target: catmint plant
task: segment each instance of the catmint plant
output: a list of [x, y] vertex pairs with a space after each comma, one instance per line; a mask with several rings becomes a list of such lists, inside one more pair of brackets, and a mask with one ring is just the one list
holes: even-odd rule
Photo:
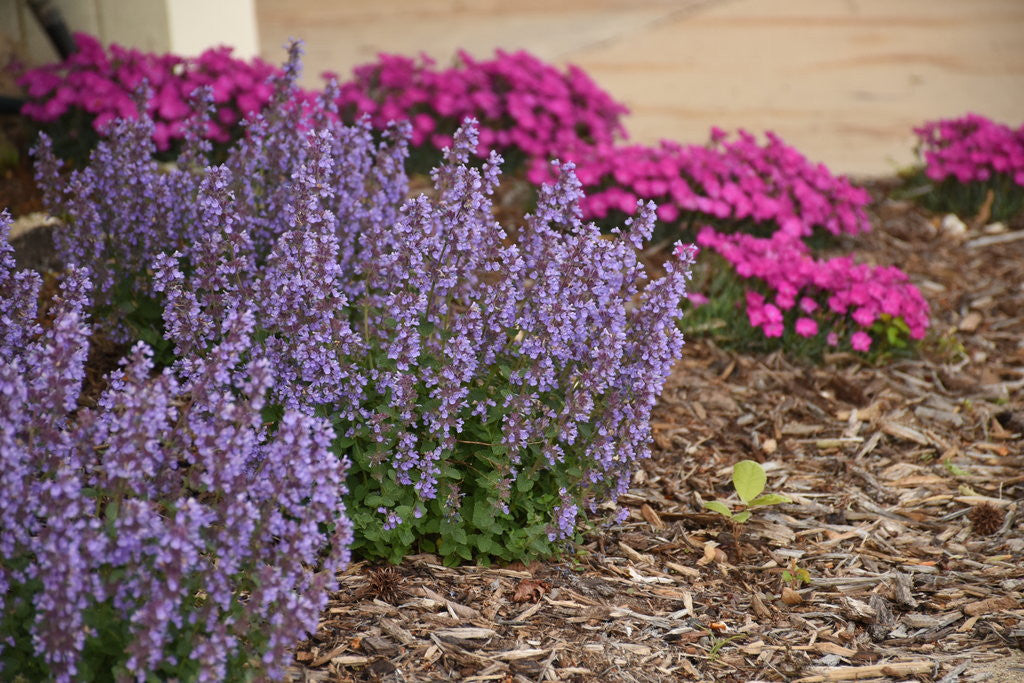
[[337, 570], [347, 563], [351, 531], [342, 500], [347, 461], [328, 450], [335, 435], [327, 422], [298, 411], [284, 409], [271, 427], [263, 421], [266, 395], [275, 380], [270, 362], [251, 350], [253, 311], [240, 307], [218, 321], [221, 338], [190, 366], [189, 376], [154, 369], [151, 349], [139, 342], [96, 396], [82, 395], [89, 334], [85, 311], [88, 304], [88, 271], [71, 268], [43, 323], [36, 322], [39, 279], [34, 273], [16, 273], [7, 236], [10, 218], [0, 215], [0, 301], [25, 304], [15, 312], [0, 313], [0, 476], [5, 494], [0, 501], [0, 661], [4, 678], [72, 680], [102, 677], [219, 680], [283, 675], [292, 643], [314, 629]]
[[[433, 175], [434, 194], [403, 201], [402, 145], [376, 147], [366, 128], [340, 128], [327, 116], [311, 129], [289, 126], [256, 131], [222, 167], [228, 185], [244, 187], [224, 229], [213, 231], [191, 251], [164, 254], [154, 261], [157, 284], [165, 300], [165, 328], [176, 349], [178, 371], [188, 377], [206, 349], [220, 342], [219, 320], [248, 305], [253, 305], [255, 348], [271, 360], [279, 379], [270, 390], [274, 404], [332, 418], [337, 435], [335, 450], [351, 457], [349, 509], [356, 531], [354, 550], [394, 560], [414, 550], [438, 552], [450, 562], [550, 555], [575, 534], [585, 514], [625, 493], [635, 462], [648, 454], [646, 418], [683, 342], [675, 326], [691, 255], [683, 250], [665, 279], [648, 284], [636, 250], [651, 235], [654, 207], [644, 205], [627, 230], [607, 240], [579, 214], [580, 184], [567, 164], [556, 183], [541, 189], [539, 205], [512, 240], [494, 218], [492, 203], [502, 159], [493, 153], [479, 167], [471, 163], [479, 141], [471, 123], [461, 129]], [[233, 159], [279, 159], [259, 166], [270, 173], [236, 175], [249, 166]], [[289, 225], [280, 235], [257, 215]], [[377, 160], [353, 167], [347, 159]], [[367, 174], [352, 186], [349, 174]], [[265, 239], [273, 244], [263, 257]]]
[[[148, 265], [159, 252], [177, 250], [189, 257], [203, 236], [228, 228], [247, 231], [256, 242], [258, 257], [265, 257], [275, 237], [299, 225], [298, 211], [316, 221], [325, 213], [354, 226], [344, 237], [342, 261], [351, 260], [360, 247], [354, 242], [355, 225], [371, 221], [391, 221], [408, 185], [402, 165], [408, 152], [401, 126], [388, 132], [378, 147], [368, 122], [344, 127], [333, 114], [335, 86], [330, 85], [314, 106], [307, 103], [296, 83], [300, 70], [300, 46], [293, 43], [286, 67], [272, 81], [273, 92], [265, 111], [244, 122], [246, 137], [228, 150], [223, 164], [208, 166], [209, 142], [202, 136], [216, 99], [212, 90], [202, 87], [192, 95], [193, 116], [184, 123], [182, 153], [173, 165], [156, 162], [152, 120], [147, 115], [111, 121], [85, 166], [66, 172], [47, 135], [41, 134], [35, 150], [37, 178], [48, 212], [60, 218], [66, 228], [55, 232], [56, 249], [64, 262], [89, 266], [95, 283], [93, 299], [101, 329], [122, 342], [135, 337], [157, 348], [161, 360], [166, 362], [159, 301]], [[334, 161], [330, 178], [320, 170], [297, 179], [294, 174], [307, 163], [306, 132], [319, 125], [324, 145]], [[316, 195], [303, 207], [296, 198], [303, 192]], [[139, 93], [143, 102], [148, 99], [144, 89]]]
[[[327, 209], [338, 170], [331, 128], [296, 134], [295, 194], [282, 209], [297, 225], [278, 237], [263, 261], [252, 229], [215, 231], [188, 256], [179, 251], [155, 259], [155, 281], [166, 298], [165, 326], [179, 359], [176, 366], [187, 377], [205, 349], [220, 342], [219, 320], [246, 305], [253, 305], [255, 345], [276, 367], [279, 379], [270, 392], [276, 404], [332, 418], [336, 434], [335, 449], [350, 456], [348, 508], [356, 529], [355, 551], [395, 561], [413, 551], [439, 552], [449, 562], [550, 556], [576, 534], [586, 515], [625, 492], [636, 461], [648, 455], [648, 415], [683, 341], [675, 325], [692, 255], [684, 249], [663, 279], [648, 283], [636, 253], [654, 224], [654, 206], [643, 206], [624, 231], [607, 240], [579, 215], [580, 186], [570, 163], [561, 168], [558, 183], [541, 188], [538, 206], [512, 240], [493, 218], [491, 199], [499, 180], [500, 157], [492, 153], [479, 167], [470, 162], [479, 142], [471, 122], [459, 130], [443, 164], [433, 172], [434, 191], [388, 208], [398, 193], [378, 191], [358, 221]], [[385, 154], [384, 170], [400, 169], [399, 157]], [[364, 137], [361, 144], [372, 155], [372, 141]]]
[[[438, 552], [449, 562], [523, 559], [554, 554], [575, 539], [588, 516], [626, 491], [636, 461], [648, 456], [649, 414], [683, 342], [676, 324], [693, 253], [682, 248], [659, 280], [649, 282], [636, 253], [654, 229], [654, 206], [641, 204], [623, 228], [605, 236], [581, 218], [581, 188], [571, 163], [559, 166], [556, 183], [540, 188], [537, 208], [512, 237], [494, 219], [492, 203], [503, 159], [495, 153], [480, 161], [478, 129], [472, 120], [459, 129], [432, 175], [433, 192], [408, 199], [404, 167], [411, 127], [399, 124], [377, 139], [368, 122], [346, 127], [335, 117], [333, 84], [311, 109], [294, 96], [299, 52], [295, 47], [265, 111], [246, 123], [246, 134], [218, 165], [204, 165], [197, 151], [171, 169], [151, 165], [131, 148], [148, 140], [145, 118], [111, 127], [112, 136], [81, 174], [71, 173], [66, 189], [50, 161], [42, 176], [73, 218], [103, 206], [102, 185], [130, 194], [131, 185], [114, 177], [122, 156], [134, 164], [137, 194], [122, 201], [153, 220], [152, 237], [123, 260], [102, 255], [120, 246], [99, 230], [100, 220], [69, 221], [68, 242], [103, 245], [92, 258], [148, 293], [163, 309], [162, 331], [173, 348], [172, 374], [186, 386], [202, 385], [214, 350], [235, 349], [218, 361], [220, 381], [242, 381], [254, 359], [264, 359], [275, 370], [261, 414], [272, 434], [289, 410], [332, 421], [334, 453], [350, 459], [347, 506], [356, 531], [353, 548], [363, 555], [397, 560], [410, 551]], [[114, 225], [131, 225], [126, 216], [114, 216]], [[91, 190], [76, 193], [76, 181]]]

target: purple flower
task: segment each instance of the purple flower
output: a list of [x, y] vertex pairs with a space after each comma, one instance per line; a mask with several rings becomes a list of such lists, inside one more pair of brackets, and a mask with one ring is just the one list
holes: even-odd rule
[[[287, 410], [271, 434], [264, 428], [261, 413], [272, 378], [270, 362], [251, 351], [252, 317], [242, 308], [223, 318], [218, 341], [189, 363], [187, 378], [168, 370], [154, 375], [150, 348], [140, 343], [106, 381], [107, 389], [87, 407], [79, 407], [89, 335], [83, 311], [88, 302], [89, 283], [84, 270], [71, 268], [51, 307], [52, 324], [45, 332], [35, 323], [37, 279], [14, 271], [5, 238], [0, 246], [0, 301], [23, 301], [26, 310], [0, 317], [1, 339], [19, 341], [0, 350], [0, 483], [5, 494], [0, 500], [0, 613], [8, 624], [13, 610], [29, 612], [32, 643], [17, 643], [0, 625], [0, 651], [14, 646], [36, 655], [57, 681], [73, 680], [87, 636], [86, 615], [106, 614], [103, 626], [125, 634], [122, 664], [133, 677], [176, 665], [181, 647], [172, 638], [188, 637], [186, 656], [198, 664], [199, 680], [222, 680], [229, 661], [258, 645], [267, 677], [282, 677], [292, 643], [315, 628], [335, 572], [347, 563], [351, 531], [342, 500], [347, 462], [329, 451], [334, 434], [327, 421]], [[0, 213], [0, 230], [6, 238], [10, 218]]]

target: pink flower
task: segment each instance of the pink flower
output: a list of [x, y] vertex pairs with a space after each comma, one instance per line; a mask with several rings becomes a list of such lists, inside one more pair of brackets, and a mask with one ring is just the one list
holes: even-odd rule
[[871, 337], [866, 333], [862, 331], [858, 331], [853, 334], [850, 339], [851, 345], [854, 350], [864, 352], [868, 351], [870, 349], [872, 342]]
[[870, 327], [876, 318], [876, 313], [868, 307], [864, 306], [862, 307], [858, 307], [853, 313], [851, 317], [860, 325], [864, 327]]
[[773, 304], [765, 304], [763, 308], [763, 317], [764, 321], [761, 326], [764, 334], [768, 337], [781, 337], [784, 331], [783, 320], [783, 315], [779, 308]]
[[829, 332], [826, 337], [826, 341], [829, 346], [833, 347], [838, 346], [839, 341], [838, 336], [836, 332]]
[[802, 297], [799, 303], [799, 306], [802, 311], [806, 313], [812, 313], [818, 309], [819, 307], [818, 303], [813, 299], [809, 297]]
[[810, 318], [802, 317], [796, 321], [795, 330], [798, 335], [805, 337], [812, 337], [818, 334], [818, 326], [816, 321]]

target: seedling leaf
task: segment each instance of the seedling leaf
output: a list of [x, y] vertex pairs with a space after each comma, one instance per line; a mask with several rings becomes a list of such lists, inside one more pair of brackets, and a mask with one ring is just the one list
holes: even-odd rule
[[743, 460], [734, 465], [732, 478], [735, 489], [743, 503], [748, 505], [764, 490], [767, 479], [765, 471], [760, 464], [752, 460]]
[[737, 523], [743, 523], [747, 521], [750, 517], [752, 513], [750, 510], [745, 510], [732, 516], [732, 520]]
[[787, 496], [780, 494], [764, 494], [755, 498], [748, 503], [749, 507], [770, 505], [793, 502]]
[[726, 505], [718, 501], [708, 501], [704, 503], [704, 507], [708, 509], [723, 515], [731, 519], [732, 517], [732, 512]]

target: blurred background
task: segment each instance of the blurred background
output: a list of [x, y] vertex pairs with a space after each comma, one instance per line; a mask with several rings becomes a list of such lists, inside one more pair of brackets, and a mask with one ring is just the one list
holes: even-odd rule
[[713, 124], [725, 129], [772, 130], [813, 160], [824, 162], [834, 171], [857, 175], [887, 175], [914, 161], [912, 128], [930, 119], [974, 111], [1011, 125], [1024, 123], [1024, 0], [536, 0], [376, 0], [372, 2], [338, 2], [334, 0], [256, 0], [262, 56], [280, 60], [282, 46], [290, 35], [306, 39], [307, 83], [328, 68], [344, 75], [352, 66], [372, 60], [378, 52], [426, 53], [444, 64], [462, 47], [477, 56], [490, 55], [495, 48], [526, 49], [555, 64], [575, 63], [632, 110], [625, 123], [635, 141], [649, 143], [665, 137], [685, 142], [703, 142]]
[[[973, 111], [1014, 126], [1024, 123], [1024, 0], [549, 0], [146, 0], [55, 0], [73, 30], [85, 30], [106, 40], [147, 49], [192, 54], [217, 43], [233, 44], [239, 56], [259, 55], [276, 64], [284, 60], [283, 46], [291, 36], [305, 40], [305, 85], [314, 86], [328, 69], [345, 78], [353, 66], [374, 60], [378, 53], [428, 54], [442, 65], [451, 63], [458, 48], [486, 58], [497, 48], [526, 50], [557, 65], [575, 63], [633, 112], [625, 121], [634, 141], [648, 143], [664, 138], [687, 142], [703, 142], [713, 124], [727, 130], [774, 131], [812, 160], [826, 163], [833, 171], [859, 176], [890, 175], [914, 160], [912, 128], [924, 121]], [[0, 48], [12, 45], [29, 64], [46, 61], [48, 48], [24, 10], [24, 0], [0, 0]]]

